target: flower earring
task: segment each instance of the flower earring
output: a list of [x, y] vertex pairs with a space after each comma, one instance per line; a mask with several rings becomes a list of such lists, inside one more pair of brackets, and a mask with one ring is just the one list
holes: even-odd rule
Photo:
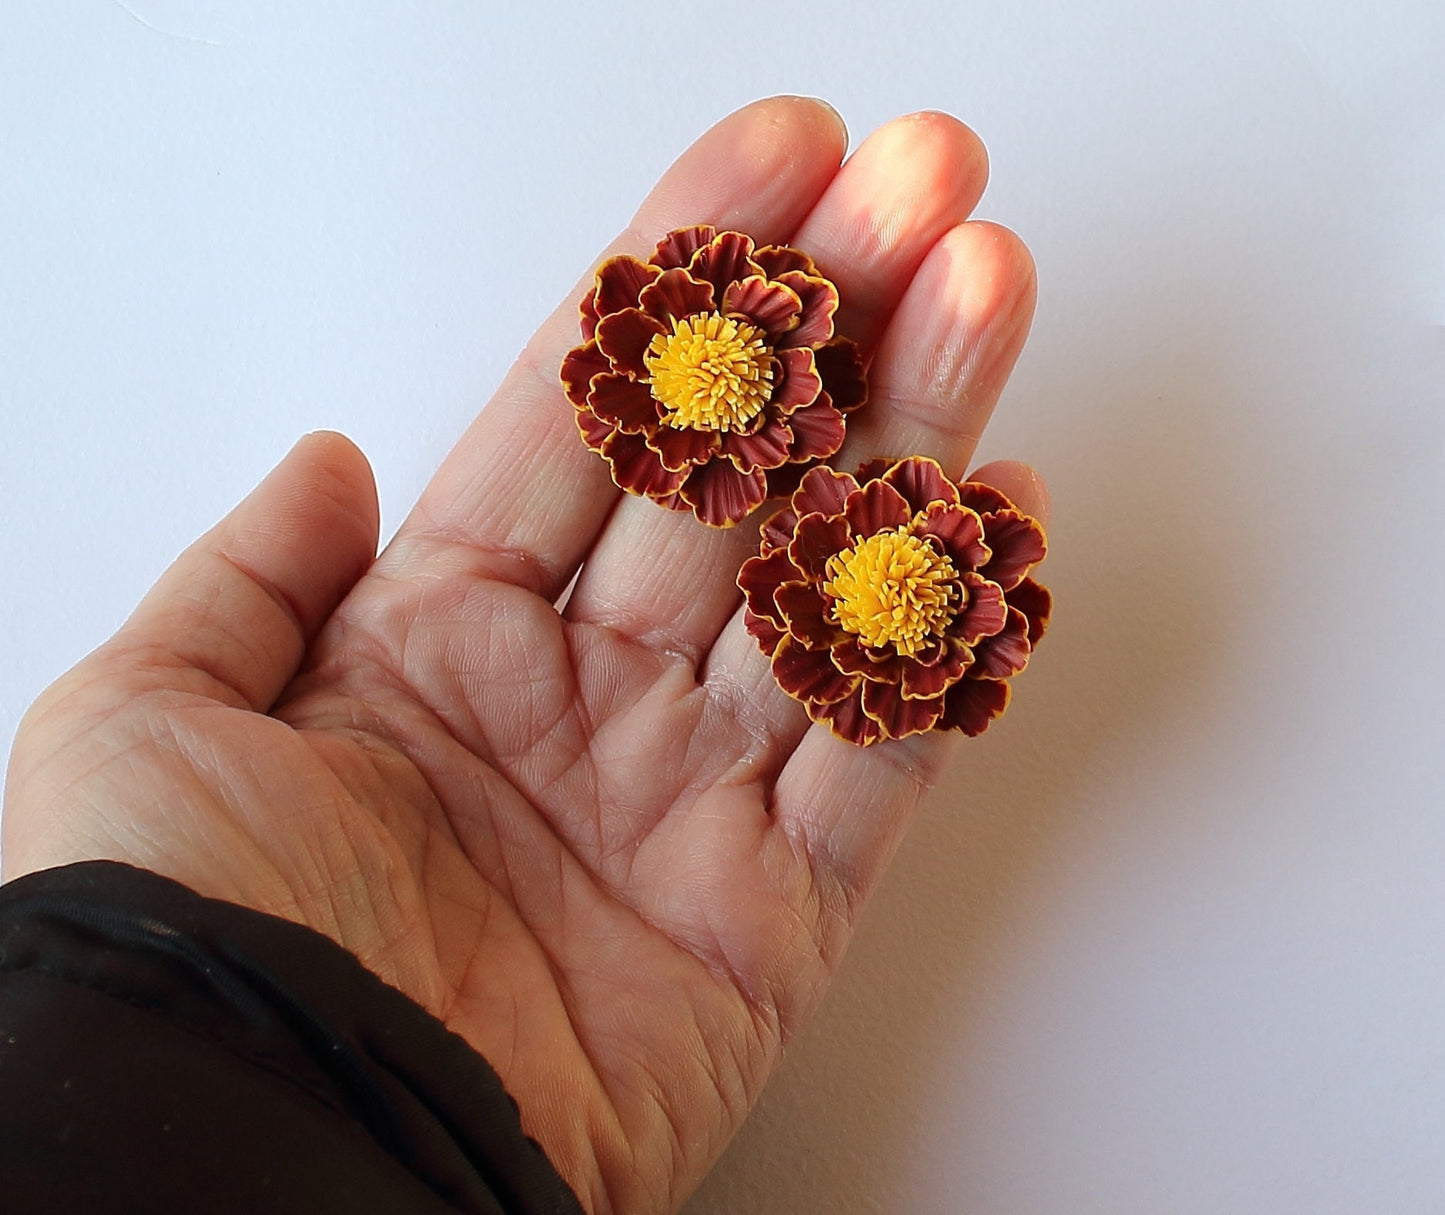
[[862, 746], [939, 729], [979, 735], [1009, 702], [1008, 678], [1022, 670], [1046, 629], [1051, 609], [1050, 593], [1027, 574], [1047, 553], [1043, 528], [998, 491], [980, 483], [950, 481], [931, 458], [871, 461], [853, 477], [822, 466], [806, 473], [788, 505], [763, 524], [760, 555], [744, 562], [737, 581], [745, 596], [745, 625], [769, 658], [776, 683], [837, 736]]
[[697, 226], [670, 232], [646, 261], [624, 255], [605, 261], [580, 306], [583, 343], [568, 353], [560, 375], [586, 444], [605, 458], [619, 487], [673, 509], [690, 511], [706, 525], [730, 528], [769, 498], [793, 492], [807, 469], [832, 456], [843, 443], [846, 415], [864, 403], [867, 389], [857, 345], [833, 330], [839, 293], [805, 253], [780, 244], [758, 247], [742, 233]]

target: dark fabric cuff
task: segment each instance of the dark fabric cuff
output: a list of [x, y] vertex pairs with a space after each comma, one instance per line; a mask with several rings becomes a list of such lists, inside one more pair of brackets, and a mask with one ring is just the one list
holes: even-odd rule
[[0, 1205], [14, 1215], [36, 1211], [345, 1212], [349, 1215], [449, 1212], [578, 1215], [582, 1208], [536, 1144], [523, 1134], [516, 1108], [491, 1066], [464, 1041], [322, 934], [284, 920], [196, 894], [173, 880], [115, 862], [87, 862], [29, 875], [0, 888]]

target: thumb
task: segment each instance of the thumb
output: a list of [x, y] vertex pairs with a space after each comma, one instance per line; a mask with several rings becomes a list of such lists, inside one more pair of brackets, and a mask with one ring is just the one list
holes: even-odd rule
[[340, 433], [318, 432], [305, 436], [242, 503], [176, 560], [101, 654], [107, 659], [163, 677], [163, 685], [237, 701], [264, 713], [297, 671], [310, 640], [375, 558], [380, 516], [371, 469], [362, 452]]

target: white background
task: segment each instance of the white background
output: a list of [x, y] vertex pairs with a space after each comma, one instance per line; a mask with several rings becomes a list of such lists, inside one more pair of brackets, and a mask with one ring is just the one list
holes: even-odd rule
[[983, 134], [994, 173], [980, 212], [1021, 232], [1041, 267], [1038, 324], [982, 454], [1031, 460], [1053, 484], [1057, 624], [1004, 722], [968, 750], [904, 847], [822, 1012], [688, 1211], [1170, 1215], [1445, 1211], [1445, 770], [1442, 758], [1445, 445], [1445, 9], [1435, 0], [1385, 0], [1369, 6], [1280, 0], [1212, 4], [852, 2], [493, 5], [459, 0], [0, 0], [0, 744], [37, 691], [110, 631], [174, 554], [245, 492], [305, 429], [340, 427], [372, 455], [390, 528], [536, 324], [628, 217], [647, 185], [696, 134], [734, 106], [775, 91], [828, 96], [859, 138], [890, 116], [921, 107], [952, 110]]

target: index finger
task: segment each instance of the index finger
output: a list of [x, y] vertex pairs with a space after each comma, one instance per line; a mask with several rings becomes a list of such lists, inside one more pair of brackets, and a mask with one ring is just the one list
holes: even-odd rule
[[[383, 573], [403, 578], [438, 566], [511, 582], [552, 600], [559, 596], [591, 546], [619, 495], [604, 462], [585, 447], [557, 374], [563, 358], [579, 340], [577, 301], [593, 278], [590, 271], [529, 342], [494, 397], [450, 453], [380, 561]], [[784, 239], [810, 210], [837, 171], [846, 147], [846, 131], [835, 110], [818, 100], [780, 96], [748, 105], [717, 123], [676, 160], [647, 197], [627, 230], [603, 253], [646, 256], [659, 238], [674, 228], [700, 223], [745, 230], [761, 243]]]

